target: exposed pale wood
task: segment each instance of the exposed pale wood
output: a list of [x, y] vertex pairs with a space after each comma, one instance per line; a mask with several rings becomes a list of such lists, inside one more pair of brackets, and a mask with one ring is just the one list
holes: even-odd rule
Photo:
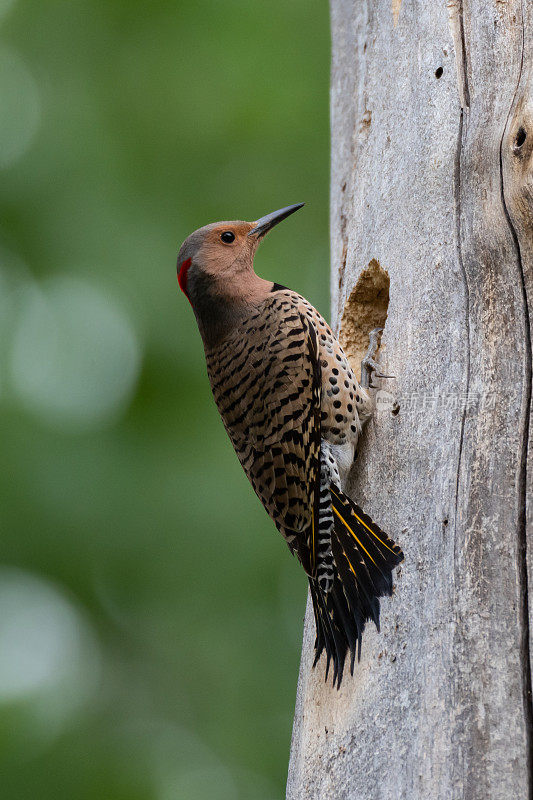
[[289, 800], [324, 798], [370, 800], [503, 800], [532, 797], [532, 723], [529, 630], [533, 624], [526, 583], [533, 584], [531, 481], [531, 352], [530, 315], [533, 299], [533, 14], [527, 0], [450, 0], [446, 6], [441, 0], [332, 0], [332, 318], [338, 327], [345, 303], [362, 270], [375, 259], [390, 275], [390, 301], [382, 348], [384, 367], [398, 378], [383, 386], [399, 400], [400, 414], [381, 411], [366, 431], [352, 487], [353, 495], [403, 547], [405, 554], [394, 597], [382, 603], [382, 633], [366, 627], [361, 663], [337, 692], [324, 682], [324, 663], [311, 670], [314, 629], [309, 607], [306, 619], [287, 793]]

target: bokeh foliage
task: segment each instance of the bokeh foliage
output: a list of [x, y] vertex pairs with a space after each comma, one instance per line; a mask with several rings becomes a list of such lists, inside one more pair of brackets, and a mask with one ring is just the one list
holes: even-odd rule
[[0, 652], [0, 765], [3, 798], [53, 800], [199, 800], [203, 798], [265, 800], [283, 797], [307, 583], [241, 472], [211, 398], [200, 341], [191, 310], [176, 286], [175, 261], [180, 242], [196, 227], [217, 219], [256, 218], [288, 203], [306, 201], [307, 207], [278, 227], [263, 244], [256, 262], [258, 273], [299, 290], [327, 315], [328, 255], [327, 233], [329, 32], [327, 4], [318, 0], [143, 2], [136, 0], [0, 0], [0, 205], [0, 386], [2, 455], [0, 521], [2, 546]]

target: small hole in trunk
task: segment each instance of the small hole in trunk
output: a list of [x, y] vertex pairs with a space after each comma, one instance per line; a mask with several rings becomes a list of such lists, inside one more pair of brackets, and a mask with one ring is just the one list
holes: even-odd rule
[[520, 127], [517, 133], [515, 141], [515, 149], [519, 149], [524, 143], [526, 139], [527, 135], [525, 129], [522, 127]]

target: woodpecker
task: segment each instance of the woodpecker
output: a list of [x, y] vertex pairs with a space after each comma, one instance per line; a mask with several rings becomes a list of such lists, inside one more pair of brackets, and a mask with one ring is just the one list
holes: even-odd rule
[[373, 404], [368, 390], [373, 377], [381, 377], [375, 358], [380, 328], [371, 331], [369, 351], [363, 360], [361, 384], [356, 378], [348, 360], [327, 322], [303, 296], [283, 286], [255, 275], [253, 263], [258, 244], [273, 227], [303, 206], [302, 202], [280, 209], [253, 222], [227, 221], [207, 225], [193, 232], [180, 247], [177, 269], [179, 285], [192, 306], [202, 338], [212, 392], [230, 440], [256, 494], [308, 575], [316, 628], [314, 667], [325, 649], [326, 653], [326, 678], [333, 662], [333, 685], [340, 687], [347, 654], [351, 653], [350, 670], [353, 675], [355, 655], [360, 659], [362, 634], [366, 621], [372, 620], [379, 630], [379, 596], [392, 595], [392, 571], [404, 558], [401, 550], [343, 490], [363, 426], [373, 413]]

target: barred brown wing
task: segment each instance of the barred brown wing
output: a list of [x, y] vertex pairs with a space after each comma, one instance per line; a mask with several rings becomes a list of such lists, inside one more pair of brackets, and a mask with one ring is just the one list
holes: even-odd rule
[[298, 295], [284, 292], [267, 300], [220, 348], [207, 354], [208, 369], [215, 399], [226, 428], [242, 465], [263, 505], [299, 556], [307, 571], [313, 574], [315, 562], [315, 539], [314, 534], [318, 497], [317, 483], [319, 478], [321, 377], [316, 334], [313, 323], [299, 312]]

